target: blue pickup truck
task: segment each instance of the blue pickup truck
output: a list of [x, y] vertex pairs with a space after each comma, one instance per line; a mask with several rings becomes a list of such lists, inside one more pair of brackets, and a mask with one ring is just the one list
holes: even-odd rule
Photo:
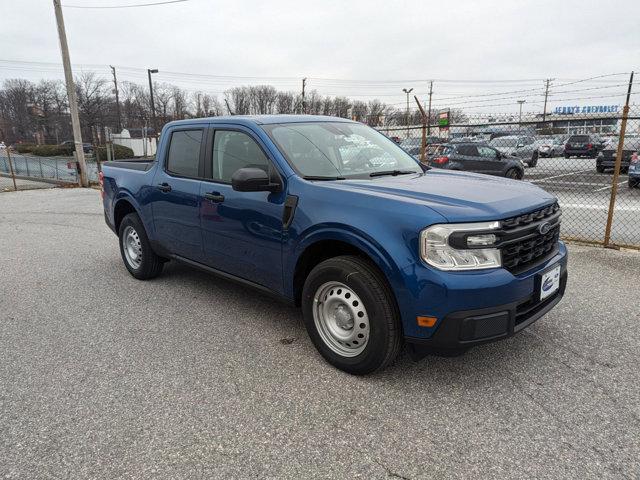
[[509, 337], [535, 322], [561, 300], [567, 283], [567, 250], [559, 238], [561, 212], [555, 197], [532, 184], [480, 174], [433, 169], [420, 164], [394, 142], [368, 126], [343, 119], [318, 116], [233, 116], [176, 121], [164, 126], [155, 161], [120, 161], [104, 163], [101, 181], [106, 224], [118, 235], [124, 265], [134, 277], [143, 280], [159, 276], [166, 261], [177, 261], [259, 289], [302, 307], [305, 326], [315, 347], [329, 363], [351, 374], [367, 374], [389, 365], [404, 346], [415, 360], [427, 354], [457, 355], [476, 345]]

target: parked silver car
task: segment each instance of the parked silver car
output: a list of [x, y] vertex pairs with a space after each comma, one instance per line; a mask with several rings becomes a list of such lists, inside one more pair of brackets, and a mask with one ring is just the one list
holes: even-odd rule
[[549, 136], [547, 137], [542, 137], [537, 140], [539, 157], [545, 157], [549, 158], [562, 156], [564, 152], [564, 144], [566, 140], [564, 137]]
[[522, 160], [522, 162], [531, 167], [535, 167], [537, 164], [539, 154], [538, 147], [535, 142], [535, 137], [531, 136], [514, 135], [512, 136], [507, 136], [497, 137], [490, 141], [489, 145], [495, 148], [503, 154], [510, 156], [514, 156]]

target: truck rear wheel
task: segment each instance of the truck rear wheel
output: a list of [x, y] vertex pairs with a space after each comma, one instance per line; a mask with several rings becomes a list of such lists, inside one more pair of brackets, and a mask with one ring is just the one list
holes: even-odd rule
[[386, 367], [395, 359], [400, 349], [402, 338], [402, 332], [399, 313], [394, 297], [383, 276], [374, 265], [366, 260], [353, 256], [340, 256], [321, 262], [309, 274], [305, 281], [302, 296], [302, 304], [305, 326], [312, 341], [322, 356], [332, 365], [351, 374], [364, 375]]
[[130, 274], [136, 278], [142, 280], [150, 279], [159, 275], [163, 269], [164, 261], [152, 249], [142, 222], [136, 213], [130, 213], [124, 217], [119, 228], [119, 239], [121, 255], [125, 265]]

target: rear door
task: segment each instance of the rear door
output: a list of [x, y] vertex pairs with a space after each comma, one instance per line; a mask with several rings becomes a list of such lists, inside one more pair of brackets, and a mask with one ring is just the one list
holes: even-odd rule
[[156, 233], [158, 242], [169, 252], [196, 261], [201, 261], [203, 256], [202, 237], [200, 229], [201, 188], [203, 173], [203, 159], [205, 147], [205, 128], [201, 126], [185, 127], [170, 130], [167, 147], [161, 165], [154, 177], [151, 202]]

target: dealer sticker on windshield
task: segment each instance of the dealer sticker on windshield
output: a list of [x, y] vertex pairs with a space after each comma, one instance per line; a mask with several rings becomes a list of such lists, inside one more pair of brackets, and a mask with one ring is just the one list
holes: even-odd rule
[[541, 301], [558, 291], [560, 286], [560, 280], [561, 266], [557, 264], [557, 266], [546, 272], [542, 274], [540, 286], [540, 299]]

